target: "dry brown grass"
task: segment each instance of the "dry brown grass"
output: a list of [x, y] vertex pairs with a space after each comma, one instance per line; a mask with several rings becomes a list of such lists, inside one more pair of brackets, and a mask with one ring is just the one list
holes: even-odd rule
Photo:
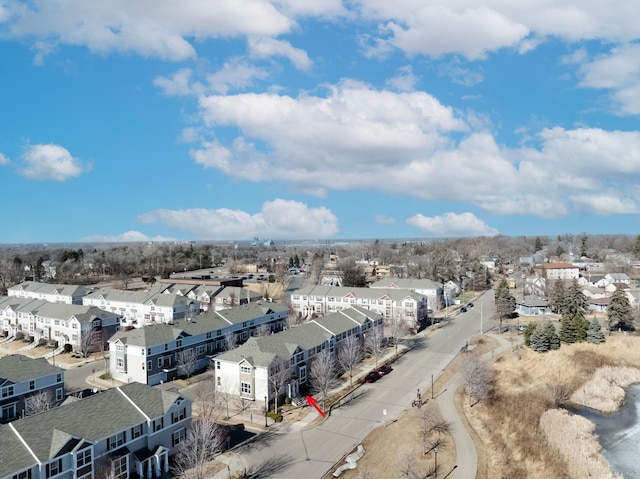
[[570, 398], [572, 402], [605, 412], [609, 412], [616, 411], [623, 402], [625, 395], [624, 387], [640, 382], [640, 369], [628, 367], [616, 367], [606, 366], [597, 370], [591, 379], [575, 391]]
[[[481, 403], [472, 408], [467, 401], [464, 407], [468, 420], [483, 443], [478, 448], [487, 450], [486, 478], [576, 478], [589, 477], [574, 474], [572, 461], [581, 461], [592, 452], [570, 452], [553, 447], [547, 437], [547, 430], [541, 426], [541, 419], [546, 411], [554, 407], [569, 392], [573, 393], [584, 386], [600, 368], [620, 364], [631, 367], [640, 367], [640, 338], [624, 337], [609, 337], [607, 343], [600, 345], [585, 344], [563, 345], [560, 350], [539, 354], [525, 348], [520, 360], [515, 352], [506, 352], [494, 362], [497, 375], [495, 399], [490, 403]], [[567, 431], [558, 431], [561, 421], [552, 424], [559, 435], [570, 434], [570, 429], [576, 427], [567, 422]], [[596, 439], [591, 437], [592, 446], [599, 451]], [[560, 445], [564, 442], [553, 440]], [[632, 377], [626, 373], [623, 377]]]

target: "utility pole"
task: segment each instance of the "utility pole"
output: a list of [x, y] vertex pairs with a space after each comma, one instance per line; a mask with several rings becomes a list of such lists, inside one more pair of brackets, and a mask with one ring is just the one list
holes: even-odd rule
[[480, 334], [483, 334], [483, 303], [481, 300], [481, 306], [480, 327]]

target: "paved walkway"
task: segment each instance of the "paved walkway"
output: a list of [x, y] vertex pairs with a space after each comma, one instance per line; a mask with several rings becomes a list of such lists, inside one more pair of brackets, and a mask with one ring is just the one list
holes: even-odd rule
[[[441, 393], [438, 395], [437, 400], [443, 419], [451, 425], [451, 434], [456, 447], [456, 461], [455, 478], [475, 478], [477, 473], [478, 458], [476, 448], [472, 438], [456, 408], [455, 400], [455, 396], [457, 392], [463, 384], [463, 378], [461, 373], [457, 373], [444, 386]], [[509, 349], [513, 346], [503, 335], [492, 333], [487, 334], [497, 340], [500, 344], [497, 348], [484, 354], [482, 358], [490, 358], [503, 352]]]

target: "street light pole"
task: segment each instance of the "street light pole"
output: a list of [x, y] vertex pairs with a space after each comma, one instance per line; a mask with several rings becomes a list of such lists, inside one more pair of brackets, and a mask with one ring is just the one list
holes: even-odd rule
[[432, 373], [431, 378], [431, 399], [434, 399], [434, 376]]
[[265, 403], [265, 428], [268, 427], [267, 420], [267, 412], [268, 408], [267, 397], [266, 395], [264, 399]]

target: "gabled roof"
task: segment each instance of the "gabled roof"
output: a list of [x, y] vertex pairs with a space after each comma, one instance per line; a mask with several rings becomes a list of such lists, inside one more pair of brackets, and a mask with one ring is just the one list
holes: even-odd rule
[[346, 287], [326, 285], [312, 285], [300, 289], [291, 294], [293, 295], [331, 297], [353, 297], [367, 299], [379, 300], [385, 298], [397, 301], [401, 301], [408, 298], [419, 301], [425, 297], [425, 296], [408, 289], [386, 288]]
[[35, 359], [30, 357], [18, 354], [13, 354], [0, 358], [0, 385], [7, 381], [13, 383], [17, 383], [39, 378], [46, 376], [63, 372], [61, 368], [50, 365], [48, 361], [44, 358], [39, 358]]
[[79, 297], [86, 295], [88, 291], [86, 287], [76, 285], [56, 284], [28, 281], [26, 281], [8, 288], [8, 291], [23, 291], [40, 294], [57, 294], [62, 296]]
[[0, 449], [4, 457], [0, 464], [0, 478], [32, 466], [36, 462], [20, 439], [22, 439], [41, 462], [47, 462], [71, 441], [77, 441], [79, 437], [94, 443], [147, 421], [147, 417], [153, 419], [165, 414], [174, 402], [187, 399], [179, 394], [154, 388], [138, 383], [133, 383], [108, 390], [78, 401], [0, 426]]
[[387, 277], [375, 282], [370, 285], [370, 288], [383, 288], [406, 289], [414, 290], [418, 289], [425, 290], [436, 290], [440, 287], [438, 283], [430, 279], [396, 278]]
[[119, 331], [110, 338], [109, 343], [119, 340], [124, 344], [143, 347], [147, 348], [172, 342], [181, 337], [202, 335], [211, 332], [224, 329], [236, 324], [260, 318], [274, 312], [287, 312], [286, 306], [269, 303], [268, 305], [254, 303], [216, 311], [209, 311], [198, 315], [189, 320], [184, 319], [176, 321], [172, 324], [162, 323], [148, 325], [127, 331]]
[[218, 356], [217, 360], [238, 363], [243, 360], [248, 360], [253, 366], [268, 367], [276, 356], [289, 360], [298, 349], [311, 350], [321, 345], [336, 335], [352, 329], [357, 326], [357, 322], [363, 323], [369, 319], [381, 319], [382, 315], [360, 308], [350, 308], [326, 316], [320, 319], [294, 327], [278, 333], [263, 337], [251, 338], [241, 346]]

